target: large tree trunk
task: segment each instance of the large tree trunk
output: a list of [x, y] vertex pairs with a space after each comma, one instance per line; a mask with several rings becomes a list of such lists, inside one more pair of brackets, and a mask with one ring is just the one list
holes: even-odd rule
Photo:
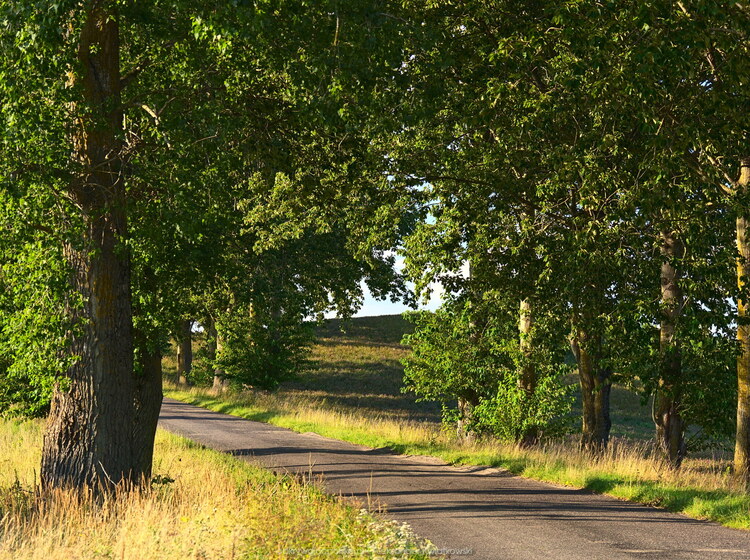
[[85, 99], [73, 108], [79, 113], [73, 128], [73, 157], [80, 170], [69, 186], [69, 195], [81, 213], [74, 221], [81, 224], [80, 238], [66, 247], [65, 253], [73, 273], [72, 285], [81, 298], [80, 306], [73, 300], [68, 308], [75, 326], [71, 338], [71, 353], [79, 358], [67, 372], [68, 382], [55, 391], [45, 434], [40, 475], [44, 487], [90, 487], [97, 491], [110, 488], [123, 481], [138, 482], [149, 473], [150, 448], [153, 444], [152, 429], [145, 429], [144, 414], [152, 422], [156, 398], [134, 373], [131, 295], [130, 290], [130, 257], [125, 245], [127, 234], [125, 187], [122, 176], [121, 151], [122, 125], [118, 18], [111, 3], [89, 2], [86, 20], [81, 30], [78, 52], [79, 66], [71, 84], [80, 87]]
[[576, 360], [582, 396], [582, 421], [581, 448], [586, 450], [600, 451], [607, 447], [611, 427], [610, 410], [611, 372], [600, 364], [601, 337], [597, 335], [591, 335], [587, 325], [580, 324], [580, 318], [577, 318], [570, 341], [570, 346]]
[[[750, 482], [750, 317], [748, 301], [745, 297], [740, 297], [738, 301], [738, 319], [737, 336], [740, 352], [737, 358], [738, 395], [737, 410], [737, 423], [734, 459], [735, 472], [746, 480]], [[744, 291], [750, 274], [750, 239], [748, 239], [748, 224], [750, 216], [744, 212], [738, 216], [736, 221], [737, 265], [737, 280], [739, 289]], [[737, 186], [739, 192], [744, 195], [750, 185], [750, 158], [746, 158], [742, 162], [739, 180]]]
[[[533, 311], [531, 303], [528, 299], [524, 299], [520, 302], [519, 315], [519, 325], [520, 349], [522, 357], [522, 363], [518, 383], [528, 401], [532, 398], [536, 389], [536, 372], [532, 357], [533, 351], [532, 331], [533, 327]], [[520, 444], [526, 446], [535, 444], [539, 439], [538, 429], [534, 428], [529, 428], [521, 437]]]
[[657, 442], [671, 465], [679, 467], [685, 455], [686, 447], [684, 438], [685, 422], [681, 415], [682, 379], [681, 353], [676, 331], [679, 318], [682, 312], [683, 296], [679, 281], [679, 274], [674, 264], [674, 259], [681, 259], [684, 255], [684, 244], [674, 232], [665, 231], [661, 234], [663, 262], [661, 268], [661, 301], [662, 305], [660, 329], [660, 351], [661, 359], [659, 384], [654, 399], [654, 420], [656, 427]]
[[188, 376], [191, 372], [193, 355], [192, 354], [192, 320], [181, 321], [179, 334], [177, 338], [177, 375], [179, 384], [188, 384]]

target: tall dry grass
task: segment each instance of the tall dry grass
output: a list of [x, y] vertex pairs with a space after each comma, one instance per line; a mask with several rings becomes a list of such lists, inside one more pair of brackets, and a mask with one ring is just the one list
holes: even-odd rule
[[[425, 558], [427, 549], [403, 526], [381, 521], [324, 495], [315, 489], [292, 478], [276, 476], [228, 456], [200, 448], [187, 440], [162, 432], [157, 435], [154, 470], [157, 476], [147, 489], [125, 491], [97, 500], [86, 492], [61, 491], [40, 492], [34, 473], [39, 456], [41, 424], [0, 421], [0, 455], [3, 459], [0, 481], [0, 560], [27, 560], [77, 559], [158, 560], [261, 558], [326, 558], [326, 552], [348, 547], [355, 558], [369, 558], [382, 552], [381, 557]], [[398, 548], [412, 550], [410, 554], [396, 554]]]

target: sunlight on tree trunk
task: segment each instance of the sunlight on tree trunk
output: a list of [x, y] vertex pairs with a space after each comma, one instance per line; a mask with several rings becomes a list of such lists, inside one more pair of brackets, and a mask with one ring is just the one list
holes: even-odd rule
[[[522, 362], [519, 378], [519, 386], [523, 391], [528, 401], [532, 398], [536, 389], [536, 372], [533, 360], [533, 349], [532, 332], [534, 320], [531, 302], [527, 298], [520, 301], [519, 312], [519, 325], [520, 347]], [[534, 445], [538, 440], [539, 434], [535, 428], [531, 428], [524, 433], [520, 441], [521, 445]]]
[[[737, 409], [737, 424], [734, 460], [735, 472], [746, 480], [750, 480], [750, 328], [747, 298], [741, 297], [738, 302], [738, 319], [737, 336], [740, 352], [737, 359], [738, 396]], [[748, 214], [741, 214], [736, 220], [737, 266], [737, 281], [739, 289], [744, 291], [746, 288], [748, 273], [750, 269], [750, 240], [748, 240]], [[750, 184], [750, 157], [742, 160], [740, 175], [737, 187], [741, 194], [745, 194]]]
[[675, 259], [682, 259], [684, 255], [684, 244], [675, 232], [665, 231], [661, 235], [661, 252], [663, 259], [661, 270], [661, 301], [662, 307], [660, 329], [660, 346], [661, 362], [659, 383], [654, 399], [654, 418], [657, 442], [670, 464], [676, 468], [680, 466], [686, 452], [684, 437], [685, 423], [681, 415], [682, 399], [682, 363], [680, 344], [677, 335], [677, 326], [684, 302], [678, 271], [674, 264]]
[[478, 403], [476, 396], [460, 396], [457, 401], [458, 411], [458, 418], [456, 428], [457, 438], [462, 441], [469, 442], [476, 440], [476, 434], [472, 427], [474, 420], [474, 409]]

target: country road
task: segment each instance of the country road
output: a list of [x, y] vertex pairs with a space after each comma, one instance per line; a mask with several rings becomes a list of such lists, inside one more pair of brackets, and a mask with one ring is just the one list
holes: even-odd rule
[[281, 428], [217, 413], [165, 398], [160, 417], [160, 427], [205, 445], [280, 472], [300, 473], [320, 477], [327, 492], [358, 499], [374, 509], [382, 507], [390, 518], [409, 523], [417, 534], [431, 540], [438, 548], [454, 552], [449, 558], [474, 560], [535, 559], [563, 559], [610, 560], [638, 558], [679, 559], [727, 559], [750, 558], [750, 531], [735, 530], [655, 509], [577, 490], [532, 481], [487, 468], [457, 468], [429, 458], [400, 456], [310, 434], [300, 434]]

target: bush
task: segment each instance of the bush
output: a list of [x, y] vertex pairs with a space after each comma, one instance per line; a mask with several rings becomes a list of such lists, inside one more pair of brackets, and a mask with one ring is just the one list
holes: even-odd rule
[[[568, 430], [571, 404], [571, 389], [562, 382], [569, 368], [557, 360], [561, 355], [545, 343], [536, 348], [532, 357], [537, 379], [533, 393], [529, 394], [518, 385], [522, 362], [530, 358], [521, 355], [516, 320], [511, 314], [483, 315], [480, 320], [467, 303], [455, 301], [445, 305], [436, 312], [417, 312], [407, 314], [407, 319], [415, 324], [415, 332], [404, 337], [404, 343], [411, 346], [412, 354], [404, 360], [405, 372], [405, 391], [412, 391], [425, 400], [436, 400], [443, 403], [443, 418], [446, 423], [459, 421], [465, 424], [467, 429], [476, 433], [487, 433], [506, 441], [523, 441], [530, 433], [537, 437], [554, 437]], [[472, 411], [458, 409], [459, 398], [470, 403]]]
[[532, 433], [541, 439], [559, 437], [569, 432], [571, 428], [571, 419], [570, 415], [572, 386], [563, 384], [564, 376], [567, 372], [567, 368], [560, 368], [559, 372], [543, 376], [538, 380], [534, 393], [528, 396], [518, 385], [517, 378], [513, 370], [502, 371], [503, 377], [494, 396], [482, 400], [474, 410], [475, 420], [478, 429], [487, 431], [502, 441], [517, 442], [522, 441], [525, 435]]
[[233, 385], [250, 386], [266, 390], [276, 389], [280, 383], [293, 378], [304, 363], [313, 339], [313, 327], [297, 317], [290, 317], [280, 314], [275, 316], [262, 312], [256, 308], [255, 313], [242, 316], [236, 315], [225, 323], [223, 333], [225, 337], [221, 353], [216, 363]]

